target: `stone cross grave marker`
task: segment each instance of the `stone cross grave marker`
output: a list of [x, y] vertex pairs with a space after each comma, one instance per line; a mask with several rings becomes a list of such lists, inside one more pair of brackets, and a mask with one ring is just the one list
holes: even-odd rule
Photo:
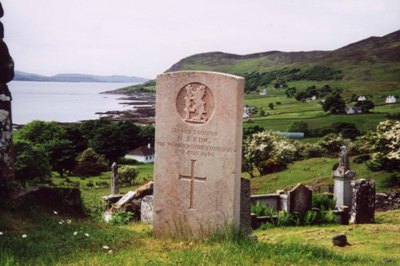
[[155, 236], [205, 236], [218, 229], [233, 225], [238, 229], [240, 221], [240, 186], [243, 98], [244, 79], [240, 77], [212, 72], [168, 72], [157, 77], [156, 120], [154, 206], [153, 227]]
[[116, 162], [114, 162], [111, 167], [111, 185], [110, 194], [112, 195], [119, 194], [119, 185], [118, 170], [118, 166]]

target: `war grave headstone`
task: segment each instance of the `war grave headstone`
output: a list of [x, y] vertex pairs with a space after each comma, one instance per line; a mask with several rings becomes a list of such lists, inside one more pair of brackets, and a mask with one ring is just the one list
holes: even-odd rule
[[234, 226], [239, 230], [240, 218], [240, 189], [242, 128], [244, 79], [236, 76], [212, 72], [195, 72], [185, 71], [161, 74], [157, 77], [155, 154], [155, 169], [153, 231], [156, 236], [205, 236], [218, 229], [224, 230], [227, 226]]

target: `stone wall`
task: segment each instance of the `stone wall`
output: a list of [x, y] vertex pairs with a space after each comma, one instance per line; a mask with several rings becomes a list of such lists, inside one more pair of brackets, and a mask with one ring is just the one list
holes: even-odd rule
[[[7, 189], [7, 185], [14, 180], [14, 160], [12, 142], [12, 134], [11, 136], [12, 128], [11, 101], [12, 99], [11, 94], [6, 83], [13, 79], [14, 75], [14, 64], [6, 44], [3, 40], [4, 36], [4, 30], [3, 25], [0, 21], [0, 98], [0, 194], [4, 196]], [[0, 2], [0, 17], [2, 17], [4, 13]]]
[[400, 191], [396, 191], [398, 192], [377, 193], [376, 192], [375, 203], [375, 209], [381, 211], [385, 211], [389, 210], [400, 209]]

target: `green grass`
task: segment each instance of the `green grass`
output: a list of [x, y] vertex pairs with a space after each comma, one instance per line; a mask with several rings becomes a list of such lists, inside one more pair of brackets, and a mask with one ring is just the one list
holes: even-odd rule
[[[251, 179], [251, 187], [254, 194], [259, 194], [272, 193], [278, 190], [295, 187], [298, 183], [309, 184], [333, 184], [333, 180], [331, 174], [332, 166], [337, 162], [337, 158], [327, 158], [314, 158], [302, 161], [297, 161], [289, 165], [287, 170], [262, 176], [257, 176]], [[376, 183], [376, 187], [378, 191], [384, 191], [385, 189], [381, 186], [383, 179], [390, 175], [390, 173], [384, 172], [374, 172], [370, 171], [366, 168], [365, 163], [359, 164], [351, 163], [351, 169], [357, 173], [355, 179], [365, 178], [363, 179], [373, 179]], [[349, 161], [353, 161], [351, 157]]]
[[[142, 265], [308, 265], [380, 265], [386, 257], [393, 259], [394, 263], [387, 265], [395, 265], [400, 259], [399, 246], [394, 236], [400, 234], [400, 211], [377, 214], [378, 224], [369, 225], [290, 227], [254, 231], [259, 241], [250, 240], [245, 237], [234, 237], [218, 235], [205, 240], [191, 240], [164, 238], [157, 239], [152, 236], [151, 227], [137, 223], [121, 226], [112, 226], [88, 220], [82, 220], [45, 213], [37, 209], [32, 209], [25, 212], [19, 212], [3, 210], [0, 214], [0, 231], [4, 233], [0, 237], [0, 265]], [[332, 247], [330, 238], [339, 232], [346, 232], [349, 242], [353, 245], [343, 248]], [[59, 224], [60, 219], [72, 219], [71, 224]], [[22, 238], [22, 234], [26, 234], [28, 238]], [[74, 231], [79, 233], [74, 237]], [[102, 247], [108, 246], [109, 250]], [[112, 249], [112, 254], [107, 253]]]

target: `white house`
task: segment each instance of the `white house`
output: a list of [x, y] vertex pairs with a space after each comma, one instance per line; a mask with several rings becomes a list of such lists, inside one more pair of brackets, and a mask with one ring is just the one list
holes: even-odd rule
[[264, 89], [260, 91], [259, 95], [264, 96], [268, 95], [267, 94], [267, 90], [265, 89]]
[[125, 156], [125, 158], [129, 159], [133, 159], [139, 162], [146, 163], [150, 163], [154, 162], [154, 158], [155, 152], [153, 146], [152, 148], [150, 143], [146, 146], [140, 146], [133, 150], [128, 152]]
[[354, 114], [361, 114], [362, 112], [361, 108], [359, 107], [353, 107], [349, 105], [347, 107], [346, 105], [345, 111], [347, 115]]
[[368, 99], [364, 96], [359, 96], [357, 100], [358, 101], [364, 101]]
[[246, 106], [244, 106], [243, 113], [243, 118], [249, 118], [251, 116], [250, 111], [250, 107]]
[[392, 95], [391, 95], [387, 97], [385, 102], [390, 104], [391, 103], [396, 103], [396, 97]]

